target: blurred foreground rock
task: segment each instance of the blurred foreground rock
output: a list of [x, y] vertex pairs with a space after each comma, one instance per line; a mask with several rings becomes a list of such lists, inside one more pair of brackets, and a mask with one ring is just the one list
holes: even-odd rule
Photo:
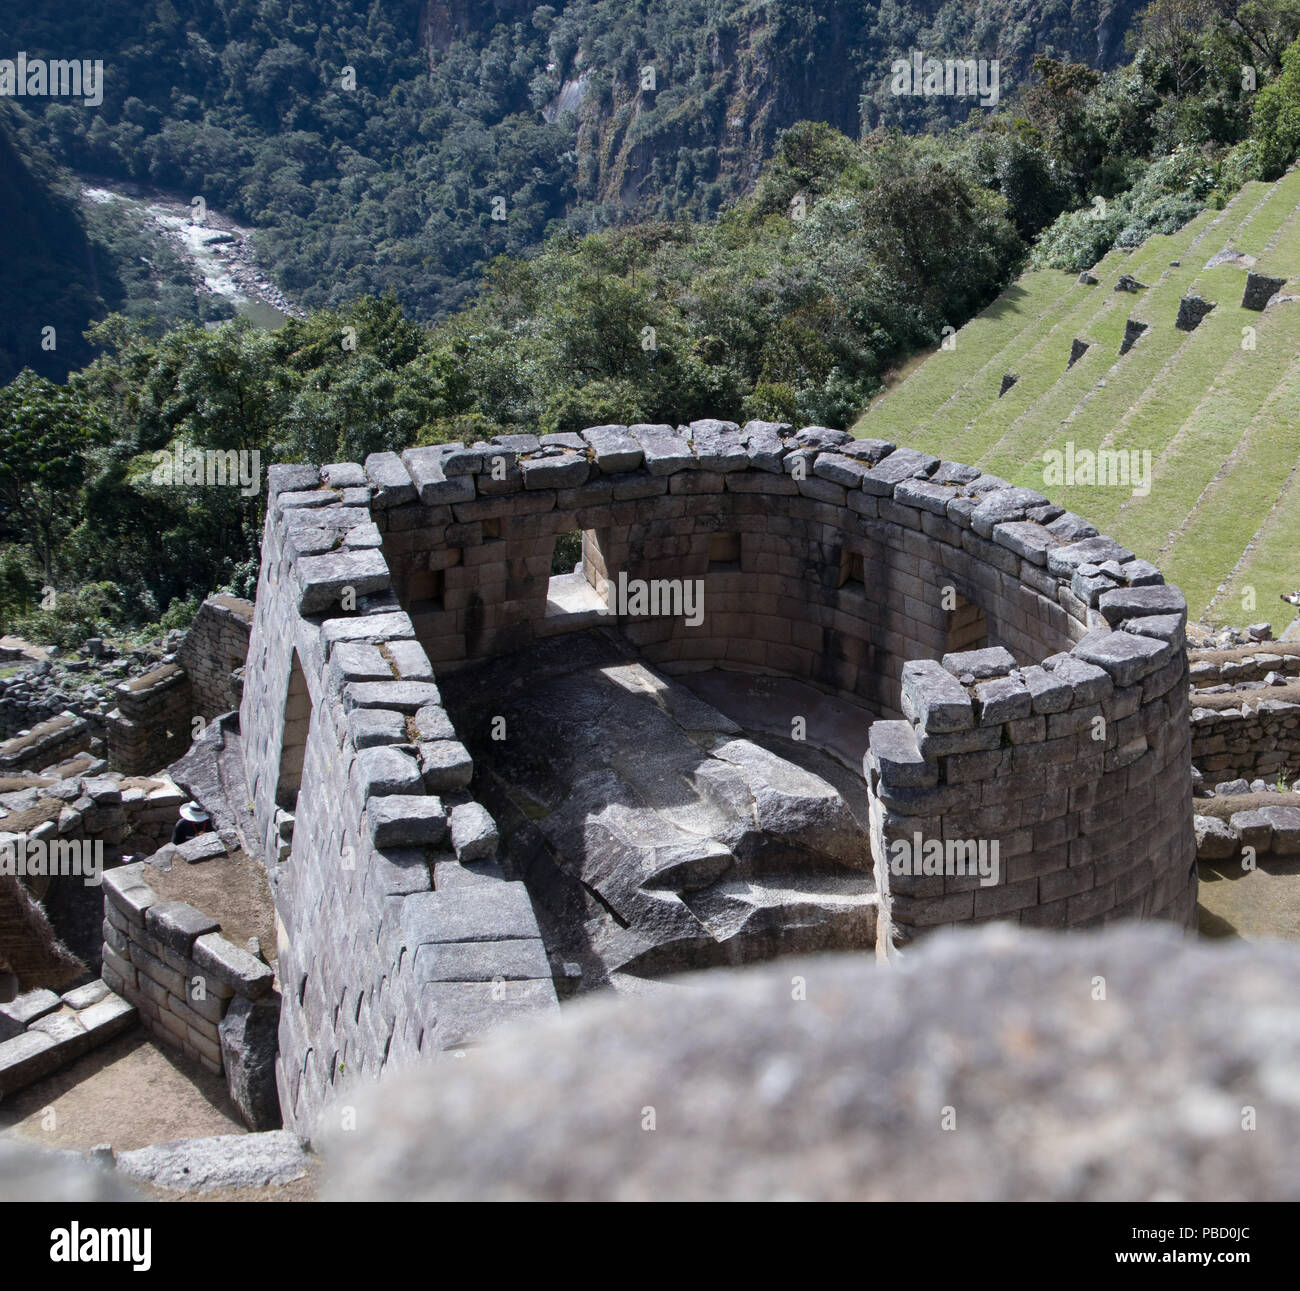
[[1156, 926], [1128, 926], [1101, 934], [1031, 934], [1005, 927], [938, 933], [889, 967], [858, 955], [837, 955], [680, 977], [637, 998], [592, 997], [548, 1021], [501, 1030], [482, 1047], [392, 1079], [357, 1102], [357, 1128], [325, 1133], [326, 1197], [337, 1199], [887, 1199], [1294, 1200], [1300, 1195], [1300, 948], [1289, 945], [1203, 945]]

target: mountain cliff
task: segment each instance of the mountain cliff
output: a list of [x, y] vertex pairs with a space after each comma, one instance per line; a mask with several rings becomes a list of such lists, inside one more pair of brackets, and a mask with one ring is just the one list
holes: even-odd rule
[[527, 253], [561, 226], [583, 232], [636, 219], [710, 216], [751, 187], [780, 130], [802, 120], [824, 121], [851, 137], [881, 125], [916, 131], [958, 122], [972, 110], [970, 97], [901, 97], [891, 92], [891, 63], [912, 55], [997, 61], [1002, 95], [1023, 79], [1036, 52], [1108, 66], [1118, 58], [1140, 2], [1098, 0], [852, 0], [817, 6], [780, 0], [585, 0], [537, 6], [518, 0], [196, 0], [188, 4], [105, 0], [89, 12], [25, 9], [0, 16], [0, 50], [25, 50], [30, 57], [105, 56], [104, 101], [97, 109], [66, 100], [19, 98], [25, 144], [75, 170], [138, 181], [185, 197], [196, 195], [261, 230], [259, 252], [285, 290], [306, 306], [338, 305], [362, 292], [394, 291], [419, 318], [438, 318], [465, 304], [494, 255]]

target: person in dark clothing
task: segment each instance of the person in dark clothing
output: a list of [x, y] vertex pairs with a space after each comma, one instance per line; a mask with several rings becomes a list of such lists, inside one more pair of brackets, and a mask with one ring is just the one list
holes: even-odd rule
[[211, 817], [195, 802], [189, 801], [180, 808], [180, 818], [174, 828], [171, 839], [172, 845], [179, 845], [194, 837], [211, 831], [212, 827]]

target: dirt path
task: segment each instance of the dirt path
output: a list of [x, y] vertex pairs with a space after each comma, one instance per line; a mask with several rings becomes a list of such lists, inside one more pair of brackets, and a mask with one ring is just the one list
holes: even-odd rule
[[[120, 1152], [181, 1138], [246, 1133], [246, 1129], [226, 1091], [225, 1080], [151, 1040], [143, 1029], [136, 1028], [0, 1102], [0, 1131], [11, 1132], [42, 1147], [83, 1150], [107, 1142]], [[53, 1128], [43, 1128], [42, 1119], [53, 1109]]]

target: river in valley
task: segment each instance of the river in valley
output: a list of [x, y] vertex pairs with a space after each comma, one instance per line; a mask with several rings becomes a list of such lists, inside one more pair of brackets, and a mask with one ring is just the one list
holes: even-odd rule
[[154, 231], [189, 263], [196, 279], [196, 289], [228, 300], [239, 314], [270, 330], [276, 330], [290, 316], [302, 316], [302, 311], [290, 303], [259, 266], [253, 250], [252, 230], [208, 207], [200, 224], [191, 206], [181, 199], [126, 182], [82, 175], [82, 200], [99, 204], [115, 203], [123, 207], [125, 216]]

